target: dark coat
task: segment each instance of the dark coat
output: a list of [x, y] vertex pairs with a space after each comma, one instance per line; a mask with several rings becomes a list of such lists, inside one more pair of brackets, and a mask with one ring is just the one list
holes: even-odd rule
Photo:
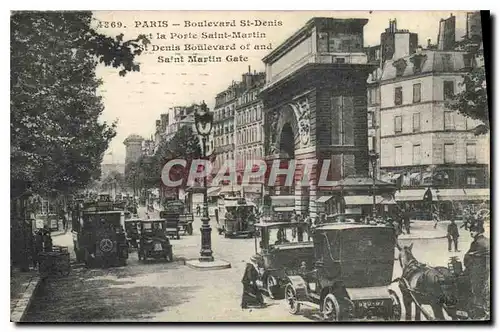
[[489, 268], [489, 260], [490, 246], [489, 239], [484, 236], [483, 234], [479, 234], [472, 242], [470, 248], [464, 257], [464, 264], [467, 269], [472, 268], [478, 268], [485, 269]]
[[457, 224], [455, 223], [450, 223], [447, 228], [447, 236], [453, 238], [457, 238], [459, 237], [459, 233]]
[[466, 268], [466, 272], [469, 276], [472, 294], [471, 302], [474, 306], [486, 308], [489, 307], [490, 287], [490, 283], [489, 276], [490, 278], [489, 256], [490, 250], [489, 239], [482, 234], [479, 234], [471, 244], [469, 251], [464, 255], [464, 264]]

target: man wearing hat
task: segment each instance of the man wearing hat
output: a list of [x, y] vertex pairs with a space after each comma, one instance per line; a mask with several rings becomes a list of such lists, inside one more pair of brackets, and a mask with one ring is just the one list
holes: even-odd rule
[[484, 236], [484, 229], [482, 223], [476, 223], [470, 227], [470, 232], [473, 239], [470, 248], [464, 257], [464, 264], [470, 280], [472, 295], [471, 303], [472, 305], [472, 314], [478, 318], [485, 315], [484, 309], [489, 312], [489, 299], [490, 295], [489, 286], [490, 271], [489, 260], [490, 248], [489, 239]]

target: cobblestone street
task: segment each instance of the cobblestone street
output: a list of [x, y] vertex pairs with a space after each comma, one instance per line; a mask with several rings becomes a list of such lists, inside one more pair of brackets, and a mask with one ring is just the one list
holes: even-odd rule
[[[216, 257], [231, 262], [231, 269], [212, 271], [201, 271], [192, 269], [184, 265], [184, 261], [197, 257], [200, 245], [199, 229], [201, 222], [196, 217], [193, 236], [182, 236], [180, 240], [172, 240], [175, 261], [171, 263], [151, 260], [146, 262], [138, 261], [136, 251], [131, 252], [127, 266], [104, 269], [89, 269], [73, 262], [71, 275], [67, 277], [47, 279], [40, 288], [27, 314], [26, 321], [60, 322], [73, 321], [180, 321], [188, 322], [205, 321], [314, 321], [319, 320], [318, 312], [304, 307], [301, 314], [296, 316], [289, 314], [283, 301], [277, 301], [266, 298], [267, 307], [263, 309], [241, 310], [240, 305], [242, 288], [240, 281], [244, 270], [245, 262], [255, 251], [254, 239], [227, 239], [212, 231], [213, 248]], [[402, 244], [414, 243], [414, 253], [418, 260], [433, 265], [446, 265], [450, 255], [458, 255], [462, 260], [470, 242], [468, 233], [462, 231], [459, 247], [463, 250], [458, 253], [447, 253], [447, 239], [423, 239], [401, 240]], [[74, 261], [71, 232], [54, 237], [54, 244], [69, 246]], [[395, 260], [394, 277], [399, 276], [401, 272], [398, 261]]]

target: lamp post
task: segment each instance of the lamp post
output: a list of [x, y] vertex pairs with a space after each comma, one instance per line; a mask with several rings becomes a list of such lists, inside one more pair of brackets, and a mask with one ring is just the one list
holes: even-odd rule
[[[209, 222], [210, 220], [208, 211], [207, 176], [205, 175], [203, 179], [203, 215], [201, 219], [202, 223], [201, 232], [201, 248], [199, 261], [206, 262], [213, 262], [214, 260], [213, 253], [211, 247], [211, 228]], [[213, 124], [213, 113], [210, 112], [204, 101], [194, 114], [195, 120], [195, 126], [198, 134], [201, 138], [202, 142], [202, 155], [204, 159], [207, 159], [207, 147], [206, 142], [211, 132]]]
[[370, 150], [369, 155], [369, 159], [371, 163], [372, 169], [372, 181], [373, 179], [372, 186], [373, 203], [372, 210], [372, 217], [375, 217], [376, 213], [376, 192], [375, 194], [376, 186], [376, 171], [377, 161], [380, 155], [373, 150]]

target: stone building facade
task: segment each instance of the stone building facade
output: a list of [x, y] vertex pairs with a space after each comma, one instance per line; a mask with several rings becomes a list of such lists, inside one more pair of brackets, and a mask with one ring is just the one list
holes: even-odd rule
[[[265, 148], [266, 158], [269, 164], [276, 160], [295, 159], [298, 163], [305, 159], [317, 159], [320, 163], [310, 173], [309, 186], [300, 186], [299, 181], [303, 175], [299, 166], [296, 171], [294, 184], [290, 187], [280, 183], [269, 188], [272, 199], [279, 199], [284, 196], [291, 197], [295, 203], [294, 208], [297, 213], [309, 213], [314, 217], [326, 210], [330, 213], [345, 212], [351, 203], [359, 209], [372, 209], [361, 202], [365, 194], [375, 188], [375, 195], [391, 189], [391, 185], [377, 182], [374, 187], [368, 176], [367, 120], [366, 103], [367, 94], [366, 80], [375, 67], [369, 64], [363, 46], [363, 29], [368, 19], [356, 19], [312, 18], [298, 31], [263, 59], [266, 66], [266, 83], [260, 94], [265, 109]], [[318, 178], [324, 159], [331, 162], [328, 178], [335, 183], [327, 187], [318, 187]], [[359, 197], [358, 204], [354, 198], [346, 202], [344, 196]]]
[[[236, 160], [236, 169], [238, 176], [238, 183], [241, 183], [242, 176], [248, 161], [264, 159], [264, 128], [263, 105], [258, 95], [265, 82], [265, 73], [252, 73], [249, 67], [249, 72], [242, 75], [242, 81], [244, 89], [238, 99], [236, 107], [236, 118], [235, 122], [236, 128], [235, 156]], [[250, 184], [241, 188], [242, 194], [246, 197], [255, 200], [259, 200], [262, 193], [262, 186], [258, 184]]]
[[477, 202], [489, 199], [489, 135], [474, 136], [473, 130], [480, 122], [466, 117], [445, 107], [445, 102], [462, 89], [463, 73], [475, 64], [469, 53], [457, 51], [423, 50], [404, 57], [387, 61], [384, 65], [380, 81], [380, 123], [385, 125], [380, 126], [380, 161], [381, 173], [396, 182], [401, 190], [396, 193], [396, 200], [418, 206], [428, 188], [432, 190], [434, 201], [438, 202], [445, 214], [457, 209], [457, 203]]

